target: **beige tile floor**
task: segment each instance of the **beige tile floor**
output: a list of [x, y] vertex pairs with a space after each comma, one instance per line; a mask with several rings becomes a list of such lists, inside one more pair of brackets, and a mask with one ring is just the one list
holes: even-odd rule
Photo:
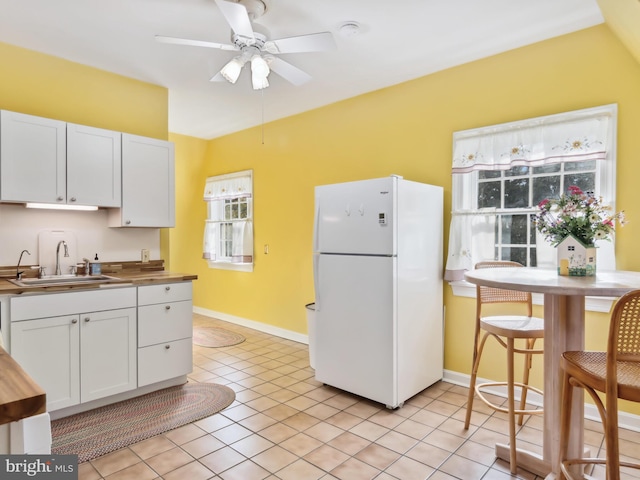
[[[246, 341], [236, 346], [221, 348], [194, 347], [193, 370], [189, 381], [225, 384], [236, 391], [235, 402], [220, 413], [85, 463], [79, 466], [79, 480], [117, 480], [134, 479], [197, 480], [212, 479], [235, 480], [313, 480], [317, 479], [368, 480], [476, 479], [497, 480], [510, 478], [508, 464], [495, 458], [494, 446], [497, 441], [506, 442], [507, 423], [504, 415], [487, 409], [481, 402], [475, 402], [471, 428], [467, 432], [463, 428], [467, 389], [443, 382], [438, 383], [405, 402], [404, 407], [391, 411], [381, 405], [318, 383], [309, 364], [307, 345], [194, 314], [194, 323], [220, 326], [244, 334]], [[532, 416], [518, 433], [518, 446], [540, 452], [542, 419]], [[640, 458], [640, 433], [621, 431], [621, 450], [628, 456]], [[602, 448], [603, 438], [599, 424], [587, 420], [585, 439], [596, 453]], [[520, 469], [515, 478], [535, 480], [541, 478]], [[593, 472], [594, 478], [605, 478], [602, 470]]]

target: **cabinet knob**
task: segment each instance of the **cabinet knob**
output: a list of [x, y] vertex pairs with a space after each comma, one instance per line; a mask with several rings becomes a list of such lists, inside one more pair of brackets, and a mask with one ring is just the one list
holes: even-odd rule
[[165, 289], [166, 291], [170, 291], [171, 287], [170, 286], [166, 286]]
[[131, 220], [126, 220], [125, 223], [127, 225], [131, 224]]
[[71, 197], [70, 200], [71, 202], [75, 202], [76, 201], [76, 197]]
[[58, 196], [56, 200], [60, 202], [64, 200], [65, 199], [61, 196]]
[[85, 317], [84, 320], [85, 322], [89, 322], [90, 321], [90, 317]]
[[170, 310], [171, 308], [171, 306], [170, 305], [166, 305], [165, 308], [166, 310]]
[[167, 350], [171, 348], [171, 346], [169, 345], [165, 345], [165, 349], [167, 349]]
[[79, 321], [78, 320], [74, 318], [74, 319], [71, 320], [72, 325], [73, 324], [75, 324]]

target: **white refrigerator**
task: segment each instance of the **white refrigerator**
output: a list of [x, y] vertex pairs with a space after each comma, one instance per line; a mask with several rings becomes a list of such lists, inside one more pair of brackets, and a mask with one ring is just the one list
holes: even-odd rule
[[314, 249], [315, 321], [315, 378], [321, 382], [383, 404], [389, 409], [400, 407], [408, 399], [441, 379], [443, 375], [443, 191], [441, 187], [409, 181], [397, 176], [315, 187]]

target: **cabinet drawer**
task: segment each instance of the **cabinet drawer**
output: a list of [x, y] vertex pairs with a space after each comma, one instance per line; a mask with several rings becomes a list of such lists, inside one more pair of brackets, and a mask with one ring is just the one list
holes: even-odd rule
[[165, 380], [188, 374], [192, 371], [192, 340], [190, 338], [142, 348], [138, 349], [138, 386], [140, 387]]
[[181, 282], [177, 283], [144, 286], [138, 287], [138, 305], [149, 305], [154, 304], [188, 300], [192, 300], [192, 286], [191, 282]]
[[10, 299], [11, 321], [15, 321], [65, 315], [109, 310], [132, 307], [136, 307], [136, 287], [127, 287], [119, 288], [115, 287], [101, 290], [78, 291], [66, 293], [43, 294], [15, 297]]
[[143, 306], [138, 308], [138, 346], [143, 347], [160, 343], [165, 342], [192, 337], [192, 301], [182, 301], [170, 303]]

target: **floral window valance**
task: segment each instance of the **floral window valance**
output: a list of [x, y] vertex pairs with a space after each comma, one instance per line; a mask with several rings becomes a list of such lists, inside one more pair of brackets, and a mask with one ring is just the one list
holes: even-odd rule
[[453, 158], [452, 173], [466, 173], [476, 170], [506, 170], [516, 166], [539, 166], [552, 163], [572, 161], [603, 160], [607, 158], [607, 149], [612, 131], [612, 106], [605, 106], [600, 108], [571, 112], [568, 119], [568, 113], [531, 119], [454, 133]]
[[252, 180], [250, 176], [230, 176], [227, 178], [223, 178], [226, 176], [220, 176], [216, 177], [209, 177], [205, 185], [204, 194], [204, 200], [207, 201], [229, 198], [246, 197], [250, 197], [252, 190]]

